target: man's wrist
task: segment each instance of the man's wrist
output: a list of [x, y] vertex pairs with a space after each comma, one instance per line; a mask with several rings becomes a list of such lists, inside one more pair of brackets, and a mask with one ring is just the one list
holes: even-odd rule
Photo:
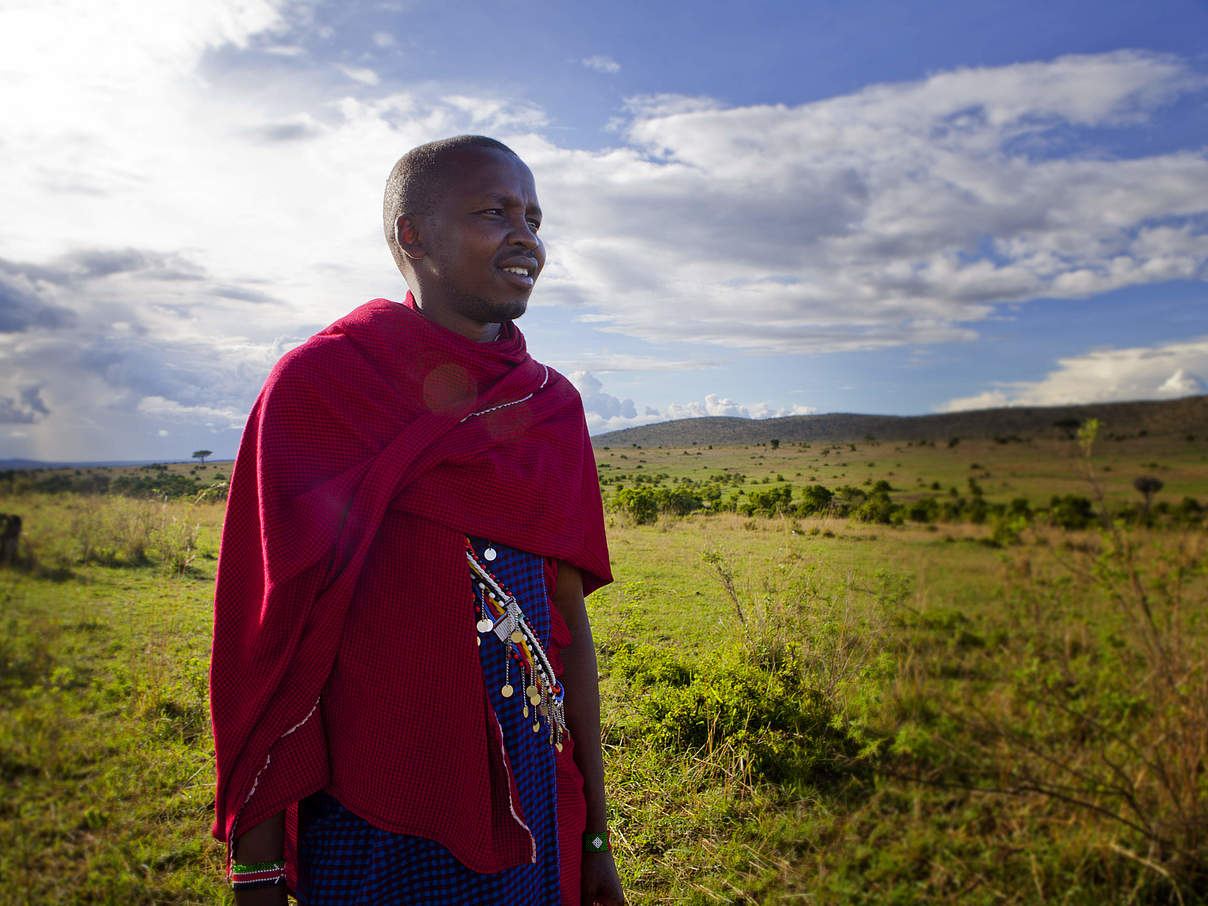
[[605, 829], [600, 831], [591, 831], [584, 833], [582, 840], [584, 853], [592, 853], [607, 852], [611, 850], [609, 830]]

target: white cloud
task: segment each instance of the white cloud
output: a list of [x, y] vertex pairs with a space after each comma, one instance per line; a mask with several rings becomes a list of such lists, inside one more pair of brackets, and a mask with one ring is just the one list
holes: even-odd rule
[[620, 71], [621, 65], [610, 57], [603, 55], [594, 55], [581, 59], [580, 62], [583, 66], [594, 71], [605, 74], [615, 74]]
[[797, 404], [790, 407], [776, 407], [766, 403], [743, 405], [717, 394], [707, 394], [703, 401], [693, 401], [683, 405], [673, 403], [662, 410], [661, 415], [667, 419], [689, 418], [715, 416], [761, 419], [810, 414], [817, 412], [815, 408]]
[[1168, 399], [1203, 393], [1208, 389], [1201, 375], [1208, 374], [1208, 336], [1192, 340], [1155, 346], [1094, 350], [1083, 355], [1060, 359], [1056, 368], [1039, 381], [1004, 383], [979, 394], [950, 400], [938, 408], [940, 412], [1022, 405], [1051, 405], [1162, 398]]
[[343, 64], [336, 64], [337, 69], [349, 78], [364, 85], [371, 86], [377, 86], [380, 82], [380, 78], [374, 70], [363, 67], [355, 67]]
[[[798, 106], [769, 105], [727, 108], [710, 99], [663, 96], [635, 99], [621, 131], [625, 143], [601, 153], [573, 152], [535, 141], [528, 148], [558, 240], [559, 292], [595, 326], [651, 340], [701, 342], [743, 349], [806, 353], [968, 340], [998, 304], [1044, 297], [1080, 297], [1130, 285], [1206, 276], [1208, 258], [1208, 156], [1202, 148], [1126, 158], [1112, 157], [1102, 130], [1143, 128], [1164, 102], [1205, 89], [1205, 80], [1176, 59], [1133, 51], [945, 73], [918, 82], [870, 87], [853, 94]], [[1080, 149], [1076, 154], [1054, 150], [1061, 142]]]
[[590, 433], [595, 434], [669, 420], [713, 416], [723, 416], [762, 419], [816, 413], [816, 408], [800, 405], [777, 407], [763, 402], [750, 405], [742, 405], [717, 394], [707, 394], [703, 401], [692, 401], [686, 404], [672, 403], [661, 408], [647, 405], [639, 415], [632, 399], [621, 400], [604, 392], [602, 382], [591, 373], [580, 371], [568, 375], [582, 397]]
[[1176, 397], [1203, 394], [1208, 390], [1203, 379], [1197, 375], [1189, 374], [1184, 368], [1179, 368], [1159, 387], [1157, 392], [1159, 396], [1172, 396]]
[[388, 48], [395, 45], [396, 41], [393, 35], [385, 31], [375, 31], [372, 36], [372, 40], [375, 45], [380, 48]]

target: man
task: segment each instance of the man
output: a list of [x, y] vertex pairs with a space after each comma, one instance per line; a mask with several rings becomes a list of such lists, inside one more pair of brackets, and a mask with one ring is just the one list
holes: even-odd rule
[[622, 904], [625, 900], [607, 842], [595, 656], [583, 596], [611, 579], [595, 468], [578, 395], [564, 377], [531, 359], [515, 326], [545, 261], [533, 175], [511, 149], [485, 136], [461, 136], [412, 149], [392, 170], [383, 207], [387, 242], [411, 290], [403, 305], [378, 299], [359, 308], [284, 357], [273, 370], [249, 418], [235, 465], [218, 569], [211, 690], [218, 777], [214, 833], [229, 844], [229, 870], [238, 903], [284, 903], [286, 878], [303, 903], [580, 903]]

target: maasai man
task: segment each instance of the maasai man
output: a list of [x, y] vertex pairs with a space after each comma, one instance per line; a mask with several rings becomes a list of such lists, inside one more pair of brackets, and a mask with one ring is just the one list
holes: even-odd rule
[[239, 904], [285, 902], [287, 885], [303, 904], [620, 904], [625, 901], [608, 843], [601, 753], [596, 661], [583, 595], [611, 580], [597, 477], [579, 396], [564, 377], [530, 358], [513, 320], [522, 315], [545, 260], [533, 174], [511, 149], [485, 136], [462, 136], [415, 148], [398, 161], [387, 183], [384, 211], [386, 239], [410, 290], [402, 303], [378, 299], [361, 306], [285, 356], [273, 369], [248, 419], [233, 474], [217, 577], [211, 693], [218, 776], [214, 833], [228, 844], [228, 871]]

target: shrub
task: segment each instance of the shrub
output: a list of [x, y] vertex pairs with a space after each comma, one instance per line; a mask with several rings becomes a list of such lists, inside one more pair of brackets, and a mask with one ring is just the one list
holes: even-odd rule
[[741, 507], [743, 515], [754, 515], [771, 516], [790, 512], [792, 489], [788, 484], [767, 490], [749, 491], [747, 502]]
[[1085, 496], [1069, 494], [1062, 496], [1054, 495], [1051, 499], [1049, 513], [1049, 522], [1058, 527], [1069, 530], [1078, 530], [1087, 528], [1094, 520], [1094, 513], [1091, 500]]
[[659, 511], [658, 496], [654, 490], [646, 488], [626, 488], [617, 492], [614, 498], [614, 507], [629, 516], [638, 524], [650, 524], [657, 520]]
[[676, 516], [684, 516], [702, 508], [702, 497], [687, 488], [666, 489], [660, 488], [655, 493], [658, 506], [661, 511]]
[[913, 501], [907, 506], [906, 515], [911, 521], [926, 523], [935, 522], [940, 516], [940, 503], [934, 498], [928, 497]]
[[895, 521], [895, 516], [903, 509], [893, 502], [885, 491], [873, 492], [852, 514], [857, 521], [887, 524]]
[[738, 645], [732, 645], [691, 667], [664, 650], [627, 643], [610, 659], [611, 670], [639, 697], [634, 715], [624, 725], [625, 732], [655, 745], [684, 753], [729, 745], [740, 768], [752, 779], [776, 782], [796, 780], [818, 781], [850, 773], [859, 750], [858, 742], [838, 727], [834, 708], [822, 692], [807, 685], [799, 648], [773, 668], [762, 667]]
[[801, 502], [796, 506], [796, 514], [800, 516], [807, 516], [826, 511], [830, 508], [834, 493], [827, 488], [819, 484], [812, 484], [804, 489]]

